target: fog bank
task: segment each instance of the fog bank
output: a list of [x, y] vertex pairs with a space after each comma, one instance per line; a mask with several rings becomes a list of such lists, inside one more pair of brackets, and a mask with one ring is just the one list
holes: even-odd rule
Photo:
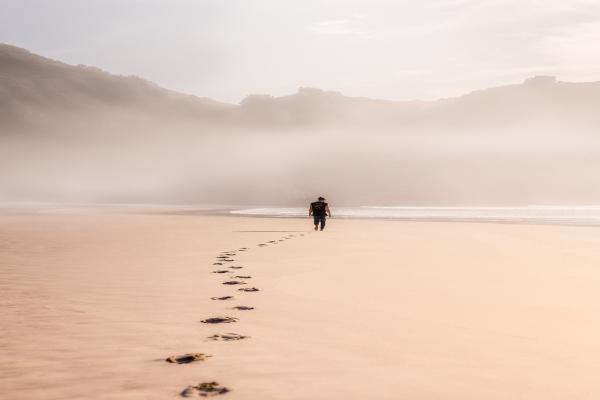
[[600, 83], [570, 83], [539, 76], [520, 84], [487, 89], [449, 100], [400, 102], [357, 98], [311, 88], [301, 88], [296, 94], [280, 97], [258, 94], [247, 97], [238, 106], [170, 91], [136, 77], [115, 76], [90, 67], [65, 65], [11, 46], [0, 45], [0, 201], [130, 202], [298, 205], [320, 193], [344, 205], [422, 205], [589, 204], [600, 203], [600, 180], [595, 172], [600, 165], [600, 140], [595, 131], [600, 119], [594, 107], [600, 102]]

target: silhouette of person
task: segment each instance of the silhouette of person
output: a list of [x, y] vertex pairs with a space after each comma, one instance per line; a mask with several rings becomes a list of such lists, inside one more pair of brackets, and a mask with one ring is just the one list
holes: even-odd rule
[[310, 203], [309, 216], [313, 216], [314, 220], [314, 227], [315, 231], [319, 229], [319, 223], [320, 225], [320, 230], [323, 231], [326, 223], [326, 218], [327, 216], [331, 217], [331, 213], [329, 208], [328, 203], [325, 202], [325, 198], [319, 196], [318, 201]]

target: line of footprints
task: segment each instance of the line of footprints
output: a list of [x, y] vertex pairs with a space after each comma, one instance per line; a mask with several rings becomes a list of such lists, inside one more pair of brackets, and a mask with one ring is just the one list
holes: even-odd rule
[[[218, 267], [211, 273], [218, 274], [231, 274], [229, 280], [222, 282], [223, 285], [230, 286], [247, 285], [247, 280], [253, 277], [239, 271], [245, 267], [242, 266], [229, 264], [237, 261], [233, 258], [239, 253], [251, 250], [246, 247], [242, 247], [236, 250], [220, 252], [212, 266]], [[202, 382], [194, 386], [189, 386], [180, 393], [182, 397], [208, 397], [222, 395], [232, 391], [229, 388], [221, 385], [218, 382], [213, 381], [209, 382]], [[204, 361], [211, 356], [204, 353], [190, 353], [186, 354], [169, 357], [164, 361], [175, 364], [187, 364], [200, 361]], [[214, 334], [206, 339], [214, 341], [235, 341], [247, 339], [250, 337], [232, 332], [222, 334]], [[239, 321], [237, 317], [223, 316], [214, 316], [200, 321], [205, 324], [214, 324], [235, 323]], [[277, 240], [272, 240], [265, 243], [259, 243], [257, 247], [264, 247], [277, 244], [293, 238], [297, 235], [287, 235], [282, 238]], [[237, 289], [236, 291], [249, 293], [261, 291], [258, 288], [245, 286]], [[212, 300], [219, 301], [227, 301], [236, 299], [233, 295], [225, 295], [218, 297], [211, 297]], [[247, 311], [254, 310], [254, 307], [242, 305], [231, 307], [231, 309], [241, 311]], [[304, 236], [304, 234], [299, 234], [299, 236]]]

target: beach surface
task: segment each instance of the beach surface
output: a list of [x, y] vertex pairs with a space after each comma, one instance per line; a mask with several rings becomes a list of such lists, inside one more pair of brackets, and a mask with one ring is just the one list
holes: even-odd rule
[[[600, 395], [600, 227], [330, 219], [325, 232], [314, 232], [309, 219], [261, 218], [177, 214], [130, 208], [3, 209], [0, 213], [0, 359], [0, 399], [175, 399], [189, 386], [215, 381], [231, 391], [215, 398], [232, 399], [319, 399], [504, 400], [599, 399]], [[166, 357], [197, 352], [213, 355], [205, 360], [182, 365], [165, 362]], [[242, 340], [216, 341], [207, 337], [228, 332], [248, 336]], [[211, 317], [236, 317], [236, 322], [213, 324], [200, 322]], [[222, 285], [231, 279], [245, 284]], [[229, 300], [211, 300], [221, 296], [235, 296]], [[248, 306], [252, 310], [236, 310], [233, 306]], [[231, 250], [229, 258], [215, 258]], [[239, 291], [254, 286], [258, 292]]]

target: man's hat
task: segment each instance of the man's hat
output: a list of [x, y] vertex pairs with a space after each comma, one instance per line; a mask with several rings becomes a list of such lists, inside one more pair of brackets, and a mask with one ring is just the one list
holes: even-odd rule
[[318, 200], [325, 200], [325, 198], [323, 197], [318, 197]]

